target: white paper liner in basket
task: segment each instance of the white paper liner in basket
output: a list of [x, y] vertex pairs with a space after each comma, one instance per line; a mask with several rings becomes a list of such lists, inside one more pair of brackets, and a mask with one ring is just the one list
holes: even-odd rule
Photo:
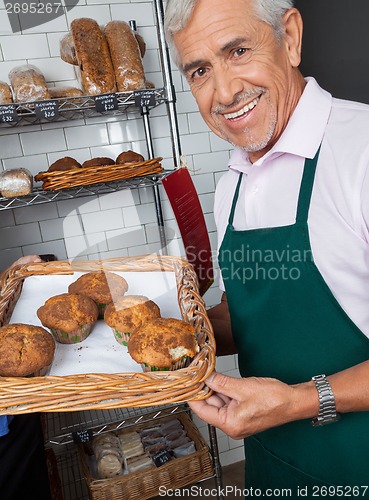
[[14, 414], [41, 411], [45, 412], [74, 411], [121, 408], [119, 407], [137, 408], [163, 404], [169, 404], [198, 399], [204, 399], [210, 395], [210, 391], [203, 382], [215, 368], [215, 343], [212, 328], [206, 313], [205, 304], [198, 291], [197, 277], [192, 266], [183, 258], [154, 255], [146, 255], [133, 258], [110, 259], [102, 261], [52, 262], [19, 266], [8, 271], [3, 278], [0, 296], [0, 324], [6, 324], [9, 320], [20, 292], [23, 280], [30, 276], [45, 275], [70, 275], [76, 272], [87, 272], [101, 269], [114, 272], [174, 272], [177, 286], [177, 299], [180, 312], [183, 319], [193, 324], [203, 340], [200, 351], [194, 358], [189, 367], [174, 371], [142, 373], [138, 372], [102, 373], [93, 373], [57, 376], [36, 377], [32, 379], [9, 377], [0, 377], [0, 414]]

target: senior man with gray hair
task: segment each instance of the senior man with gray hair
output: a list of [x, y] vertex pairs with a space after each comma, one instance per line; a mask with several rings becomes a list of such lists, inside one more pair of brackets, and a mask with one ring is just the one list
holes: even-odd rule
[[303, 26], [301, 15], [290, 0], [168, 0], [165, 16], [165, 33], [175, 61], [188, 82], [203, 118], [213, 132], [235, 146], [226, 172], [217, 185], [214, 210], [219, 242], [220, 287], [224, 292], [221, 303], [209, 310], [217, 342], [217, 355], [238, 353], [241, 379], [215, 374], [206, 382], [215, 393], [205, 401], [191, 402], [190, 406], [197, 415], [235, 439], [245, 438], [246, 486], [263, 495], [289, 487], [289, 498], [308, 497], [369, 496], [369, 360], [369, 106], [333, 98], [312, 77], [304, 78], [299, 69]]

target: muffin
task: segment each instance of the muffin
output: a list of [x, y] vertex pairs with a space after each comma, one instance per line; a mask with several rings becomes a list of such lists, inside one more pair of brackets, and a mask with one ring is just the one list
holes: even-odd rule
[[55, 342], [51, 334], [42, 327], [25, 324], [15, 323], [4, 326], [0, 328], [0, 375], [13, 377], [24, 376], [36, 376], [43, 375], [53, 360], [55, 348]]
[[143, 162], [144, 161], [144, 157], [140, 154], [131, 150], [129, 150], [121, 153], [120, 153], [116, 159], [116, 164], [128, 164], [132, 163]]
[[181, 320], [170, 318], [157, 318], [147, 322], [141, 327], [134, 331], [128, 343], [128, 351], [131, 356], [136, 362], [140, 363], [144, 371], [175, 370], [184, 367], [195, 355], [200, 350], [196, 340], [196, 332], [193, 326]]
[[160, 317], [160, 310], [156, 303], [144, 296], [138, 295], [125, 295], [113, 303], [109, 304], [106, 308], [104, 315], [104, 319], [107, 325], [111, 327], [117, 341], [121, 344], [126, 345], [133, 331], [138, 328], [151, 319]]
[[37, 315], [43, 325], [51, 331], [56, 341], [65, 344], [71, 344], [80, 342], [86, 339], [90, 333], [93, 325], [97, 321], [98, 315], [98, 307], [94, 301], [88, 297], [83, 295], [65, 293], [49, 298], [37, 311]]
[[74, 282], [69, 285], [68, 289], [68, 293], [84, 295], [95, 301], [99, 309], [99, 317], [101, 320], [104, 316], [104, 312], [107, 305], [121, 297], [128, 291], [128, 283], [124, 278], [115, 273], [104, 271], [97, 271], [95, 272], [90, 272], [82, 275]]

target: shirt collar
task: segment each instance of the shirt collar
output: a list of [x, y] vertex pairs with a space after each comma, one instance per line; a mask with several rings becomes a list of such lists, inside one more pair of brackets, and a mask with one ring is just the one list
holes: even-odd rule
[[306, 158], [313, 158], [318, 148], [322, 141], [330, 113], [332, 104], [332, 95], [320, 87], [314, 78], [309, 77], [305, 79], [307, 83], [296, 107], [283, 133], [275, 145], [262, 157], [253, 164], [249, 161], [247, 152], [238, 147], [236, 147], [231, 155], [228, 165], [231, 169], [242, 172], [247, 173], [251, 166], [260, 165], [272, 156], [278, 156], [284, 153], [294, 154]]

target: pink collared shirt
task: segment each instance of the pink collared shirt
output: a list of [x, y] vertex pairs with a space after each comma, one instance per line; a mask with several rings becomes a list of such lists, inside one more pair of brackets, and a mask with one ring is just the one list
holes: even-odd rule
[[[233, 195], [240, 172], [244, 172], [234, 219], [234, 229], [240, 230], [288, 225], [295, 222], [297, 203], [305, 158], [313, 158], [320, 143], [322, 143], [315, 179], [308, 220], [311, 247], [315, 263], [336, 299], [355, 324], [369, 337], [369, 135], [369, 105], [336, 99], [321, 88], [313, 78], [307, 78], [307, 84], [296, 108], [284, 132], [274, 147], [254, 164], [250, 163], [246, 152], [236, 148], [230, 159], [228, 172], [222, 176], [216, 188], [214, 214], [218, 232], [218, 245], [220, 246], [227, 226]], [[224, 285], [220, 279], [220, 288], [224, 291]]]

